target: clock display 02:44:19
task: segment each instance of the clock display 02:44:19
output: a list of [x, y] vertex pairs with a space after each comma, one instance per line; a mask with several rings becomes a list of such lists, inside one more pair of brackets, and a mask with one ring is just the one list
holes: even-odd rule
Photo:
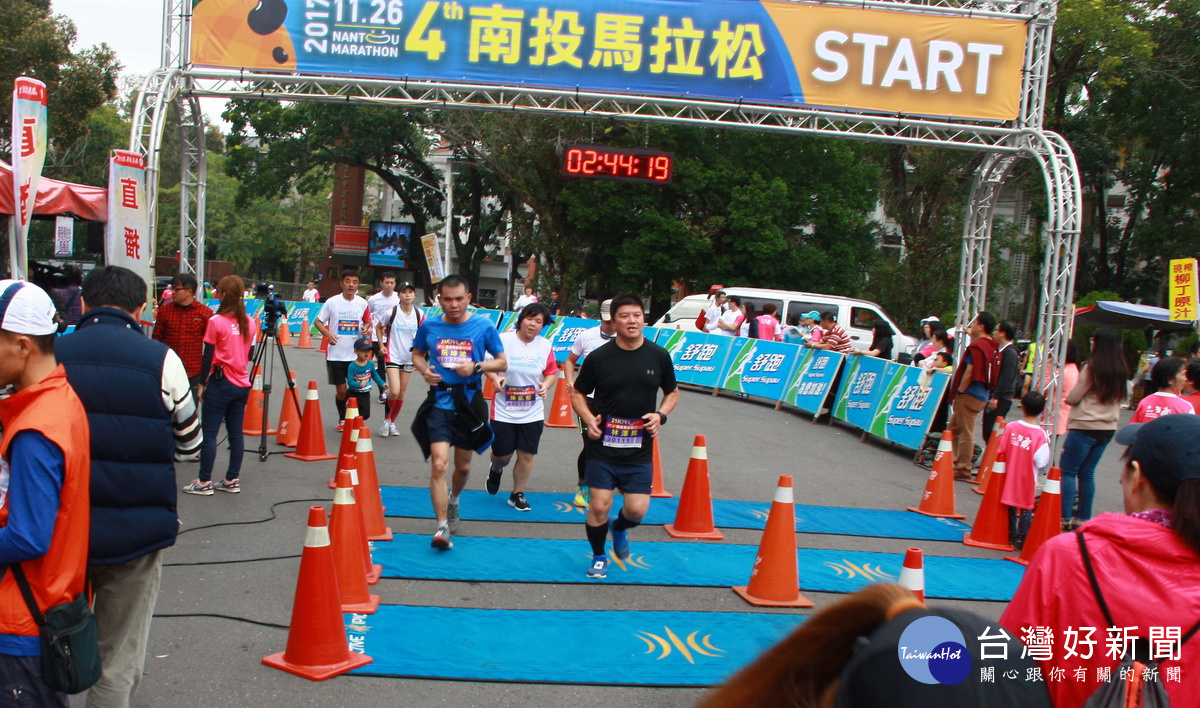
[[665, 184], [671, 182], [673, 170], [673, 155], [662, 151], [611, 147], [592, 145], [568, 145], [565, 151], [560, 175], [567, 177], [616, 180]]

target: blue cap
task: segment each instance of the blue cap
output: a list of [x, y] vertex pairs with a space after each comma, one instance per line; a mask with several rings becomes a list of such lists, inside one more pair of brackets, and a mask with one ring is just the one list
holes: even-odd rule
[[370, 350], [373, 348], [370, 340], [366, 337], [358, 337], [354, 343], [354, 351]]

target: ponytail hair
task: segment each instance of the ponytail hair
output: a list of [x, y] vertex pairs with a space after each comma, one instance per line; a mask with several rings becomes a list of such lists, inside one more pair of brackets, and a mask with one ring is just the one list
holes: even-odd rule
[[238, 323], [243, 340], [249, 340], [251, 335], [249, 321], [243, 302], [244, 283], [238, 275], [230, 275], [222, 278], [217, 285], [217, 297], [221, 300], [216, 315], [232, 315]]

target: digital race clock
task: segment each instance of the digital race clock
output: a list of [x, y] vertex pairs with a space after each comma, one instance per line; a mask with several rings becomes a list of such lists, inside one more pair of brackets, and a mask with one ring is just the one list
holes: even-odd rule
[[674, 158], [673, 154], [651, 149], [621, 148], [597, 145], [577, 144], [566, 146], [560, 172], [560, 176], [569, 177], [669, 184], [672, 180]]

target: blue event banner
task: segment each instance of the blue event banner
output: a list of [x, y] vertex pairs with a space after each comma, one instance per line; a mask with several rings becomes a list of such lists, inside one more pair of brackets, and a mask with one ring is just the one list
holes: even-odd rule
[[720, 388], [753, 396], [776, 400], [783, 398], [793, 368], [800, 357], [800, 348], [796, 345], [756, 339], [738, 337], [733, 339], [732, 349], [734, 353], [725, 369]]
[[657, 343], [666, 348], [672, 359], [678, 381], [682, 383], [712, 388], [716, 388], [721, 384], [727, 358], [734, 339], [727, 336], [709, 334], [695, 330], [663, 331], [666, 340]]
[[803, 348], [799, 359], [783, 397], [784, 404], [815, 414], [820, 410], [847, 355], [826, 350]]
[[951, 378], [949, 374], [941, 372], [924, 372], [920, 367], [896, 365], [896, 370], [890, 377], [880, 406], [874, 416], [869, 432], [910, 449], [919, 449], [926, 437]]
[[845, 374], [842, 379], [836, 402], [833, 409], [833, 416], [865, 430], [870, 428], [875, 415], [881, 404], [887, 386], [889, 373], [894, 373], [899, 364], [875, 357], [863, 356], [850, 356]]
[[300, 333], [305, 325], [312, 326], [322, 306], [322, 303], [298, 302], [293, 302], [288, 311], [288, 328], [291, 333]]
[[556, 361], [563, 362], [567, 359], [571, 347], [578, 336], [587, 330], [599, 326], [599, 320], [569, 317], [557, 317], [550, 331], [544, 334], [551, 342]]

